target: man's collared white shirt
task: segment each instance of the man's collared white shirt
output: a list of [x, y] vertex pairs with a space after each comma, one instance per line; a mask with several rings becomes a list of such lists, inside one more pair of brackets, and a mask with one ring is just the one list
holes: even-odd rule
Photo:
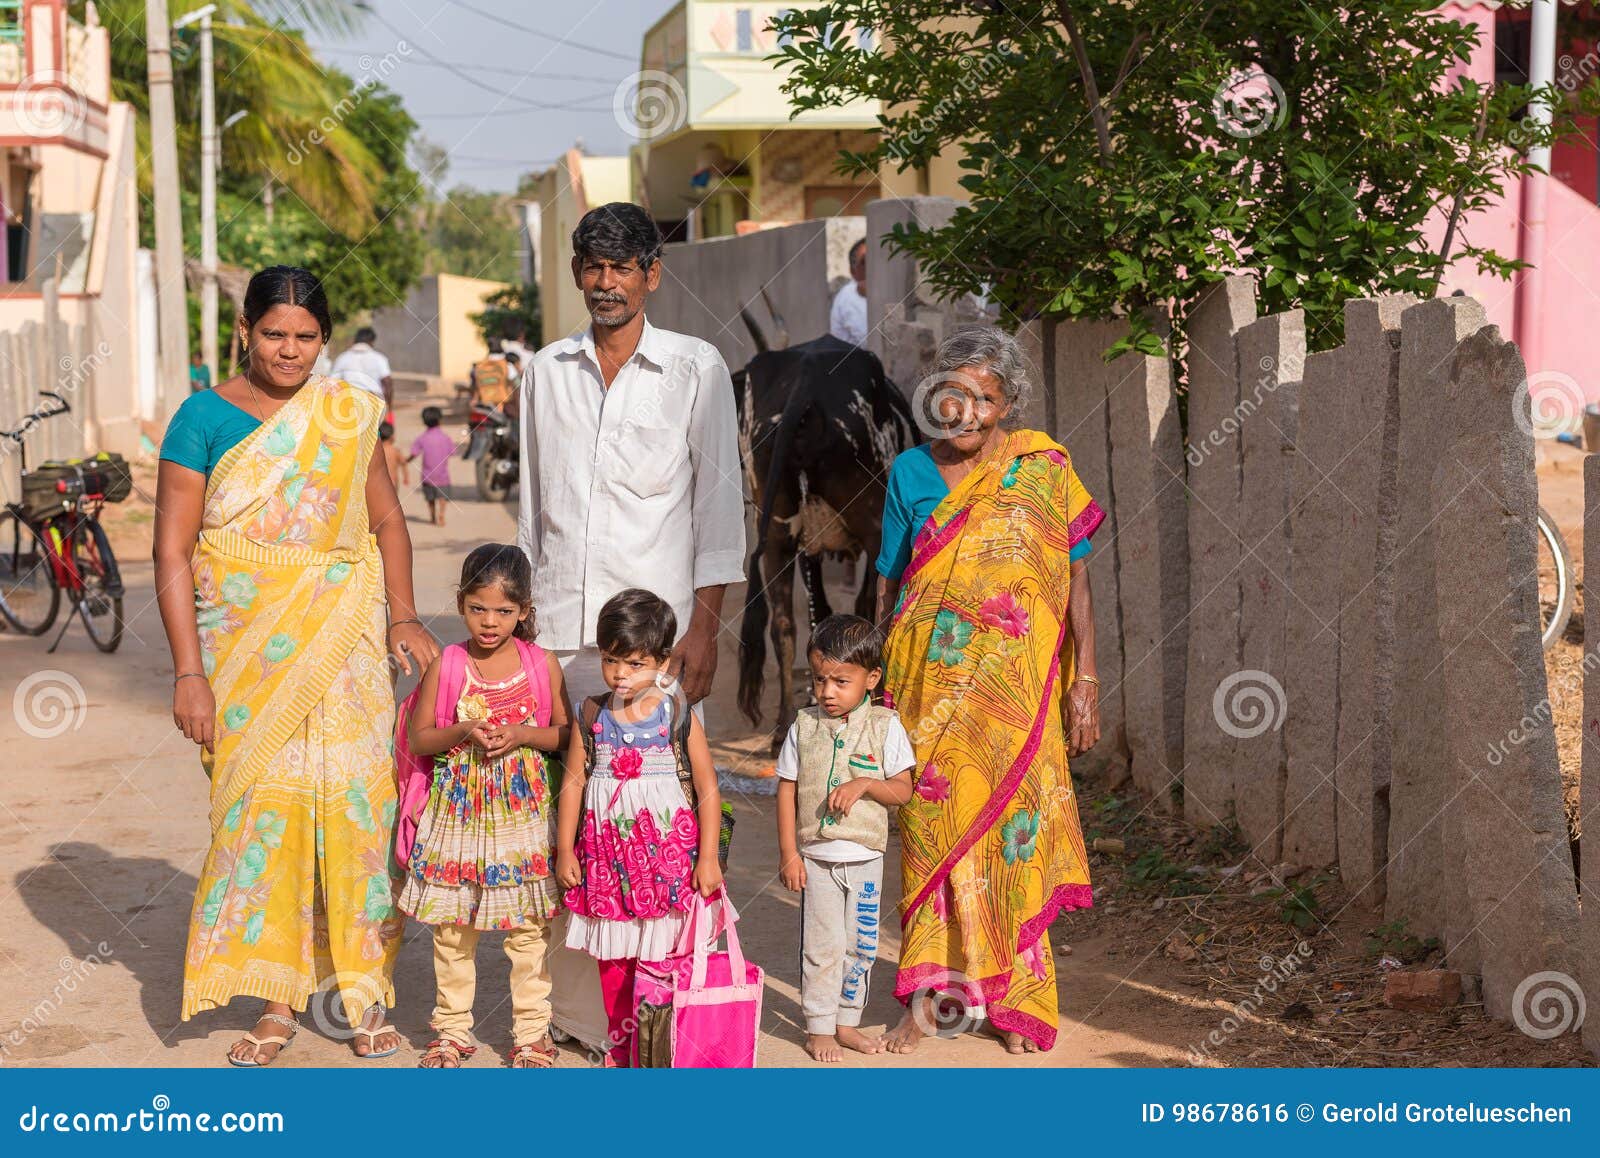
[[859, 346], [865, 346], [869, 335], [868, 312], [868, 301], [853, 280], [844, 284], [835, 295], [830, 312], [830, 333], [835, 337]]
[[542, 348], [523, 372], [519, 544], [533, 563], [532, 593], [540, 645], [561, 651], [594, 645], [598, 612], [608, 598], [629, 587], [644, 587], [668, 601], [677, 615], [680, 635], [688, 626], [696, 588], [742, 581], [745, 545], [742, 475], [738, 454], [735, 403], [729, 371], [715, 348], [698, 339], [654, 328], [646, 321], [635, 353], [605, 387], [590, 329]]

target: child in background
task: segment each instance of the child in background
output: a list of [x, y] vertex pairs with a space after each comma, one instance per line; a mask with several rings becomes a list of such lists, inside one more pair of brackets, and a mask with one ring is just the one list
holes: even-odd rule
[[395, 443], [395, 430], [392, 423], [385, 421], [379, 425], [379, 436], [383, 446], [384, 460], [392, 482], [397, 490], [402, 484], [409, 485], [409, 475], [408, 458]]
[[788, 890], [801, 892], [802, 939], [801, 1004], [805, 1020], [807, 1053], [821, 1063], [842, 1061], [842, 1047], [870, 1054], [882, 1050], [881, 1039], [863, 1034], [859, 1027], [869, 994], [870, 971], [876, 957], [882, 908], [883, 856], [887, 845], [888, 806], [910, 800], [915, 757], [910, 739], [894, 710], [871, 704], [871, 694], [882, 678], [882, 636], [874, 626], [858, 616], [835, 614], [816, 624], [808, 653], [816, 705], [802, 710], [787, 734], [777, 762], [780, 879]]
[[[569, 744], [559, 802], [556, 874], [570, 912], [566, 946], [587, 952], [598, 961], [611, 1042], [605, 1065], [627, 1065], [634, 976], [638, 960], [659, 961], [672, 955], [680, 943], [694, 890], [708, 899], [722, 887], [717, 848], [722, 811], [715, 772], [703, 728], [684, 703], [662, 687], [677, 628], [675, 613], [663, 599], [643, 589], [629, 589], [609, 599], [599, 613], [596, 631], [603, 678], [614, 695], [586, 699]], [[695, 806], [683, 789], [673, 735], [688, 720], [683, 747], [690, 766]]]
[[[431, 1024], [440, 1037], [429, 1045], [419, 1064], [425, 1068], [456, 1068], [477, 1050], [472, 1041], [476, 946], [482, 929], [507, 930], [503, 949], [510, 960], [514, 1045], [507, 1058], [513, 1068], [548, 1068], [558, 1055], [549, 1034], [551, 985], [546, 956], [548, 923], [559, 909], [559, 892], [549, 873], [554, 803], [545, 754], [564, 750], [570, 729], [567, 696], [557, 661], [532, 644], [531, 565], [517, 546], [490, 544], [473, 550], [463, 564], [457, 602], [470, 638], [463, 644], [452, 644], [427, 668], [409, 722], [408, 742], [414, 755], [437, 755], [432, 783], [417, 828], [398, 907], [420, 922], [434, 926], [435, 1003]], [[444, 696], [456, 696], [452, 710], [438, 711], [442, 683]]]
[[441, 527], [445, 526], [445, 503], [450, 483], [449, 462], [455, 451], [455, 443], [441, 427], [442, 411], [436, 406], [424, 407], [421, 416], [426, 429], [413, 441], [407, 462], [422, 458], [421, 476], [423, 493], [429, 507], [430, 523]]

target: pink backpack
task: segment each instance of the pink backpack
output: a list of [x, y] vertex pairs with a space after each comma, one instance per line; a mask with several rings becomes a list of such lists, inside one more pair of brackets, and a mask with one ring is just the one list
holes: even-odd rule
[[[408, 868], [420, 818], [430, 790], [434, 767], [434, 757], [416, 755], [409, 747], [408, 725], [421, 686], [404, 700], [397, 712], [394, 741], [399, 796], [395, 840], [395, 858], [402, 868]], [[456, 722], [456, 708], [465, 680], [467, 652], [463, 644], [450, 644], [441, 651], [439, 680], [435, 702], [435, 721], [437, 727], [446, 727]], [[537, 646], [515, 638], [520, 658], [535, 699], [534, 726], [549, 726], [551, 715], [549, 668], [545, 652]]]
[[[661, 962], [638, 964], [634, 985], [634, 1034], [630, 1052], [630, 1065], [648, 1068], [754, 1068], [764, 985], [763, 969], [744, 958], [735, 926], [736, 916], [725, 892], [709, 901], [695, 893], [678, 955]], [[712, 951], [707, 942], [726, 932], [728, 951]], [[700, 936], [701, 920], [709, 921], [710, 937]], [[720, 905], [721, 912], [711, 913], [712, 905]]]

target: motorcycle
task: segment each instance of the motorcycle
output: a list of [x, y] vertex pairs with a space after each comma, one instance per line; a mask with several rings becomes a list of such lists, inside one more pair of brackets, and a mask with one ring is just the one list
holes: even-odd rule
[[474, 403], [469, 413], [469, 440], [462, 457], [475, 462], [475, 479], [478, 492], [483, 501], [504, 502], [519, 479], [519, 445], [516, 424], [500, 407], [483, 403]]

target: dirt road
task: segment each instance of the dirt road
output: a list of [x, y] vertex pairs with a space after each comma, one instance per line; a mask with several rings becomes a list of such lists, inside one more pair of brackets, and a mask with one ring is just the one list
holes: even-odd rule
[[[193, 748], [173, 728], [170, 717], [170, 664], [153, 598], [147, 508], [134, 503], [120, 512], [116, 537], [129, 585], [127, 638], [116, 656], [100, 656], [76, 627], [52, 657], [42, 641], [0, 633], [0, 734], [6, 738], [0, 765], [0, 1065], [214, 1066], [260, 1006], [247, 999], [184, 1024], [178, 1021], [185, 930], [206, 840], [206, 781]], [[1160, 956], [1111, 944], [1090, 913], [1058, 922], [1051, 939], [1072, 949], [1060, 958], [1061, 1032], [1056, 1050], [1040, 1057], [1012, 1058], [986, 1036], [930, 1041], [912, 1058], [855, 1059], [847, 1065], [1182, 1065], [1187, 1048], [1218, 1027], [1226, 1010], [1175, 984]], [[769, 975], [759, 1059], [762, 1065], [807, 1065], [798, 1018], [798, 902], [778, 885], [771, 796], [736, 797], [738, 823], [729, 888], [743, 916], [744, 947]], [[465, 464], [457, 459], [449, 526], [426, 526], [420, 495], [405, 499], [414, 539], [419, 605], [445, 640], [458, 632], [451, 592], [463, 553], [483, 541], [514, 539], [514, 509], [478, 502]], [[413, 1065], [429, 1033], [432, 981], [427, 930], [410, 926], [397, 970], [399, 1005], [393, 1016], [407, 1043], [398, 1056], [357, 1064], [344, 1042], [318, 1034], [313, 1016], [280, 1066]], [[721, 763], [749, 770], [764, 762], [765, 743], [732, 708], [737, 637], [727, 630], [708, 723]], [[504, 957], [488, 945], [480, 956], [477, 1032], [485, 1047], [470, 1065], [497, 1066], [511, 1036]], [[866, 1025], [890, 1024], [900, 1014], [891, 989], [898, 942], [888, 928]], [[419, 429], [413, 406], [400, 412], [402, 445]], [[590, 1064], [580, 1052], [565, 1050], [562, 1065]], [[736, 588], [727, 607], [743, 602]]]

